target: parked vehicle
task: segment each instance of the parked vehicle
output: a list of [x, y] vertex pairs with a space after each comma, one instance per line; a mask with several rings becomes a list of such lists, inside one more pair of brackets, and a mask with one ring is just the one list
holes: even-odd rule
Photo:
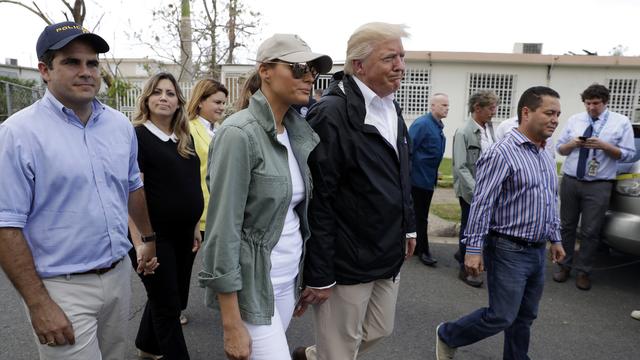
[[635, 144], [637, 151], [634, 158], [631, 162], [619, 164], [618, 174], [605, 220], [602, 233], [603, 242], [615, 250], [632, 255], [640, 256], [640, 124], [634, 124], [633, 127], [634, 132]]

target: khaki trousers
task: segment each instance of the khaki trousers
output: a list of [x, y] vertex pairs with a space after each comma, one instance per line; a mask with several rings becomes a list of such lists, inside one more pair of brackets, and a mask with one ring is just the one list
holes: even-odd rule
[[[130, 280], [132, 267], [128, 256], [125, 256], [121, 262], [113, 269], [102, 275], [92, 274], [59, 276], [42, 280], [50, 296], [64, 312], [72, 324], [75, 338], [75, 345], [48, 346], [40, 344], [34, 333], [40, 359], [45, 360], [119, 360], [125, 359], [131, 289]], [[27, 317], [29, 313], [27, 308]]]
[[399, 274], [395, 280], [389, 279], [378, 280], [367, 283], [352, 285], [335, 285], [331, 295], [323, 304], [313, 306], [314, 325], [316, 345], [306, 348], [306, 357], [311, 360], [353, 360], [361, 353], [365, 352], [381, 339], [392, 334], [395, 316], [395, 309], [399, 286]]

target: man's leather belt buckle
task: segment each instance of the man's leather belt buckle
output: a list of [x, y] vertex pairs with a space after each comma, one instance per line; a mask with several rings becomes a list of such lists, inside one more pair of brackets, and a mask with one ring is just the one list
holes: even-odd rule
[[526, 239], [517, 237], [511, 235], [505, 234], [500, 233], [493, 230], [490, 232], [492, 236], [504, 239], [525, 247], [532, 248], [538, 248], [542, 247], [546, 245], [546, 241], [530, 241]]
[[108, 267], [96, 269], [92, 269], [84, 272], [77, 273], [74, 275], [79, 275], [92, 274], [101, 275], [106, 273], [115, 268], [122, 260], [123, 259], [120, 259], [114, 262]]

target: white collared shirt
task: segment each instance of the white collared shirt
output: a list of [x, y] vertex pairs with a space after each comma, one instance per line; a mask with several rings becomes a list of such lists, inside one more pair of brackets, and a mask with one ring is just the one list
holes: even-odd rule
[[[517, 116], [508, 119], [501, 122], [495, 130], [496, 141], [501, 140], [508, 133], [514, 129], [519, 127], [518, 119]], [[545, 142], [545, 150], [547, 151], [551, 158], [555, 160], [555, 147], [554, 142], [552, 137], [548, 137]]]
[[355, 75], [353, 78], [358, 86], [363, 95], [365, 105], [366, 113], [364, 121], [365, 124], [374, 126], [378, 131], [394, 149], [397, 155], [398, 119], [395, 107], [393, 102], [394, 98], [393, 94], [381, 98], [358, 78]]
[[198, 119], [201, 124], [205, 127], [210, 137], [214, 137], [213, 136], [215, 132], [215, 127], [213, 123], [211, 123], [207, 120], [200, 116], [198, 116]]
[[152, 121], [148, 120], [146, 121], [145, 121], [143, 125], [154, 135], [164, 142], [166, 142], [170, 140], [176, 143], [178, 142], [178, 138], [175, 134], [175, 132], [170, 135], [165, 134], [162, 130], [157, 127]]
[[492, 144], [496, 142], [492, 125], [490, 121], [486, 123], [484, 127], [479, 124], [474, 120], [472, 120], [480, 130], [481, 136], [481, 153], [484, 153]]

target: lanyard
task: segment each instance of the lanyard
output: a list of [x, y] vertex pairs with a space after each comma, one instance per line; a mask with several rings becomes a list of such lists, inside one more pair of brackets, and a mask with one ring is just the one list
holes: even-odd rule
[[604, 118], [601, 122], [601, 124], [597, 130], [596, 129], [595, 123], [591, 117], [587, 114], [588, 119], [593, 129], [592, 133], [592, 137], [598, 137], [600, 132], [601, 132], [605, 125], [608, 119], [610, 113], [607, 109], [605, 112]]

